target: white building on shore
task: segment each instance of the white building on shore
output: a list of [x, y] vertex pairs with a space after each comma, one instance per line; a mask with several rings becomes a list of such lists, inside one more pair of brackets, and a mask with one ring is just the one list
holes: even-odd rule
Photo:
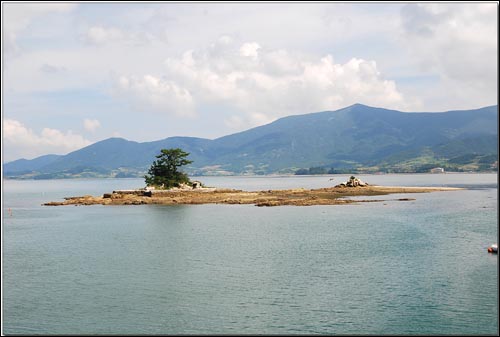
[[431, 168], [430, 173], [443, 173], [445, 172], [444, 168], [438, 167], [432, 169]]

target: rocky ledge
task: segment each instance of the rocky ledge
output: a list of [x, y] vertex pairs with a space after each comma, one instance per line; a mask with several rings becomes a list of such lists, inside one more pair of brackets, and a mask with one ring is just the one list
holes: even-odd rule
[[[288, 205], [299, 206], [322, 205], [331, 205], [364, 202], [384, 201], [371, 199], [367, 200], [352, 200], [347, 197], [360, 196], [370, 196], [407, 193], [416, 193], [457, 190], [459, 188], [413, 187], [389, 187], [370, 185], [359, 186], [351, 187], [340, 185], [334, 187], [315, 189], [300, 189], [253, 191], [248, 191], [229, 189], [203, 188], [188, 190], [139, 190], [117, 191], [106, 193], [102, 196], [92, 196], [88, 195], [77, 197], [68, 197], [63, 201], [48, 202], [42, 205], [49, 206], [74, 205], [133, 205], [156, 204], [167, 205], [190, 204], [253, 204], [257, 206], [275, 206]], [[397, 200], [407, 201], [415, 199], [402, 198]]]

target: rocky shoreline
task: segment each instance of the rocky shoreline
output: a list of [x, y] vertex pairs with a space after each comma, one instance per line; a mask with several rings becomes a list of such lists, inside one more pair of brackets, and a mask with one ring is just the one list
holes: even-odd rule
[[[137, 190], [117, 191], [106, 193], [102, 196], [92, 196], [88, 195], [76, 197], [68, 197], [63, 201], [44, 202], [43, 206], [84, 205], [144, 205], [148, 204], [169, 205], [204, 204], [253, 204], [260, 207], [265, 206], [281, 206], [285, 205], [300, 206], [323, 205], [332, 205], [365, 202], [384, 201], [382, 200], [352, 200], [347, 197], [368, 196], [408, 193], [424, 193], [428, 192], [457, 190], [461, 188], [421, 187], [391, 187], [368, 185], [351, 187], [338, 185], [334, 187], [315, 189], [298, 189], [255, 191], [247, 191], [231, 189], [207, 188], [202, 188], [187, 190], [151, 190], [141, 189]], [[411, 198], [400, 198], [401, 201], [416, 200]]]

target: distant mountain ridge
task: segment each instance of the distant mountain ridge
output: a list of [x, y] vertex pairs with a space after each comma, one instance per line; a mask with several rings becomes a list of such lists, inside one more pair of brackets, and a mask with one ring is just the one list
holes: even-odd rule
[[334, 111], [328, 111], [284, 117], [272, 123], [212, 140], [192, 137], [172, 137], [157, 141], [140, 143], [119, 138], [112, 138], [98, 142], [63, 156], [44, 156], [30, 160], [19, 160], [4, 164], [4, 175], [9, 177], [18, 176], [40, 178], [83, 176], [139, 176], [145, 173], [162, 148], [179, 147], [188, 152], [193, 163], [186, 171], [191, 174], [248, 174], [293, 173], [299, 168], [325, 167], [349, 171], [417, 172], [426, 167], [441, 164], [455, 170], [481, 170], [495, 168], [495, 159], [498, 155], [498, 106], [491, 106], [478, 109], [429, 113], [408, 113], [356, 104], [349, 107]]
[[51, 163], [56, 160], [63, 156], [59, 155], [50, 154], [48, 155], [41, 156], [31, 160], [23, 159], [16, 160], [11, 162], [4, 165], [4, 171], [7, 166], [9, 171], [16, 172], [25, 172], [29, 173], [30, 172], [41, 168]]

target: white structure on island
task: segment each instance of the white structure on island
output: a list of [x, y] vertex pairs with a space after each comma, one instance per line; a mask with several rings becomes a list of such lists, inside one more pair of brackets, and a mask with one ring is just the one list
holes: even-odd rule
[[438, 167], [432, 169], [431, 168], [430, 173], [443, 173], [445, 172], [444, 168]]
[[348, 181], [335, 186], [336, 187], [363, 187], [369, 185], [368, 183], [364, 182], [360, 179], [353, 176], [351, 176]]

